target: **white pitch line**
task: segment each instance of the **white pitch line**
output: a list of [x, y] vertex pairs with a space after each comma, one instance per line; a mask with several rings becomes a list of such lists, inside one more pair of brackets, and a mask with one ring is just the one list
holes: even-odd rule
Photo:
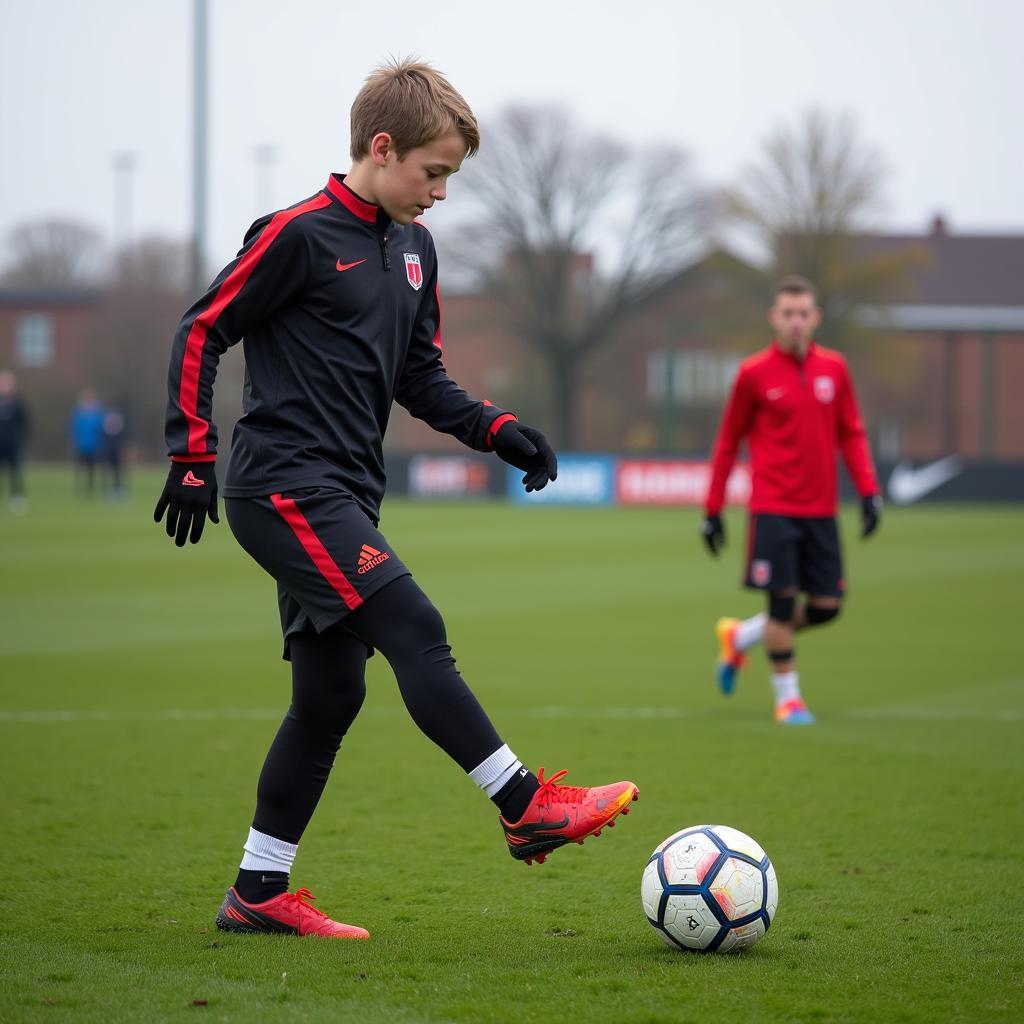
[[[0, 710], [0, 722], [23, 723], [120, 722], [125, 721], [179, 721], [184, 722], [250, 720], [278, 720], [286, 710], [284, 706], [275, 709], [259, 708], [241, 709], [237, 708], [124, 709]], [[502, 714], [522, 714], [531, 718], [558, 719], [635, 719], [639, 720], [692, 718], [704, 716], [708, 712], [674, 707], [639, 707], [633, 708], [611, 707], [591, 707], [585, 708], [542, 706], [528, 709], [500, 709]], [[387, 717], [405, 715], [405, 710], [400, 707], [380, 707], [367, 709], [362, 714]]]
[[[0, 710], [0, 723], [25, 723], [136, 722], [277, 721], [287, 709], [283, 706], [278, 708], [224, 708], [106, 709]], [[707, 718], [715, 714], [711, 709], [693, 709], [675, 706], [602, 707], [540, 706], [526, 709], [494, 709], [504, 715], [521, 715], [531, 719], [650, 720], [673, 720]], [[1024, 710], [1000, 709], [956, 709], [900, 707], [851, 709], [837, 713], [833, 719], [859, 720], [1016, 722], [1024, 721]], [[399, 717], [406, 714], [403, 707], [378, 707], [366, 709], [363, 714], [373, 717]]]
[[262, 720], [282, 718], [285, 709], [194, 709], [152, 709], [130, 710], [76, 709], [44, 710], [0, 710], [0, 722], [33, 723], [158, 721]]
[[710, 713], [706, 710], [677, 707], [565, 707], [552, 706], [527, 709], [521, 712], [530, 718], [559, 719], [601, 719], [624, 720], [675, 719], [705, 717]]
[[866, 720], [935, 721], [965, 721], [1010, 722], [1024, 721], [1024, 711], [999, 709], [974, 709], [894, 707], [893, 708], [856, 709], [845, 712], [843, 717]]

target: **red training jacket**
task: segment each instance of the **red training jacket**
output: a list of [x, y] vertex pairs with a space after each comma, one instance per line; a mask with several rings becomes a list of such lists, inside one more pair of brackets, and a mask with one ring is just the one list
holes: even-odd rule
[[879, 493], [874, 467], [845, 359], [837, 352], [811, 343], [803, 360], [783, 351], [776, 342], [741, 362], [722, 420], [713, 455], [712, 474], [705, 509], [710, 516], [721, 513], [726, 484], [742, 438], [748, 438], [752, 475], [751, 513], [813, 517], [834, 517], [838, 498], [836, 452], [839, 448], [858, 492], [863, 496]]

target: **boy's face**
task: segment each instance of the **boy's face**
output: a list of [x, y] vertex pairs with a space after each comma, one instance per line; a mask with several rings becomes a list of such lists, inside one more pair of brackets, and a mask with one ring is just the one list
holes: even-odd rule
[[376, 201], [394, 221], [400, 224], [409, 224], [435, 203], [446, 198], [447, 177], [457, 172], [467, 153], [467, 146], [462, 136], [454, 131], [423, 146], [409, 150], [400, 160], [389, 138], [384, 132], [374, 138], [370, 151], [378, 170], [375, 180]]

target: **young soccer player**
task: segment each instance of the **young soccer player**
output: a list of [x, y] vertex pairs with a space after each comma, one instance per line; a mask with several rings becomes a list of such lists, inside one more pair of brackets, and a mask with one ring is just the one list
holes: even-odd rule
[[[838, 353], [815, 344], [812, 335], [822, 319], [811, 282], [796, 276], [781, 281], [768, 317], [776, 333], [772, 344], [741, 363], [719, 430], [701, 534], [713, 556], [726, 541], [721, 515], [727, 481], [741, 440], [748, 439], [752, 478], [745, 585], [768, 592], [767, 611], [744, 621], [722, 617], [715, 626], [720, 648], [717, 675], [722, 693], [731, 694], [746, 651], [762, 641], [771, 662], [776, 721], [790, 726], [815, 722], [801, 695], [794, 651], [794, 633], [837, 618], [844, 594], [843, 570], [836, 518], [837, 493], [836, 448], [840, 451], [861, 497], [862, 538], [873, 534], [879, 523], [881, 499], [871, 456], [845, 359]], [[801, 591], [808, 596], [801, 605], [796, 598]]]
[[364, 663], [375, 648], [389, 661], [412, 719], [496, 803], [509, 852], [530, 864], [570, 841], [580, 842], [611, 824], [639, 794], [631, 781], [591, 788], [558, 785], [565, 772], [533, 775], [502, 740], [456, 669], [442, 619], [377, 525], [385, 485], [382, 440], [393, 400], [435, 428], [523, 470], [526, 490], [542, 489], [556, 474], [556, 455], [543, 434], [497, 406], [473, 399], [447, 376], [441, 357], [441, 324], [436, 253], [429, 233], [415, 218], [446, 196], [447, 180], [479, 146], [478, 125], [467, 103], [442, 75], [428, 65], [407, 60], [376, 69], [351, 107], [351, 171], [332, 175], [320, 193], [254, 223], [239, 254], [184, 316], [175, 335], [170, 366], [167, 439], [172, 468], [154, 514], [179, 546], [200, 540], [207, 516], [217, 523], [216, 428], [209, 417], [219, 354], [243, 337], [247, 369], [243, 415], [235, 429], [224, 491], [228, 523], [241, 546], [276, 580], [286, 657], [292, 662], [292, 700], [259, 776], [255, 814], [236, 881], [228, 890], [215, 922], [224, 930], [368, 938], [367, 930], [333, 921], [309, 904], [309, 890], [287, 891], [296, 848], [316, 807], [342, 740], [364, 701]]

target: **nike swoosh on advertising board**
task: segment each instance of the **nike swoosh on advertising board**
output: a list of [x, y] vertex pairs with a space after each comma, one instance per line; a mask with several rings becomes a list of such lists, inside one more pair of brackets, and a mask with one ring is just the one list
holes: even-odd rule
[[951, 455], [916, 469], [907, 462], [900, 462], [892, 469], [887, 486], [888, 496], [893, 503], [903, 505], [914, 503], [959, 475], [964, 469], [962, 460], [957, 455]]

